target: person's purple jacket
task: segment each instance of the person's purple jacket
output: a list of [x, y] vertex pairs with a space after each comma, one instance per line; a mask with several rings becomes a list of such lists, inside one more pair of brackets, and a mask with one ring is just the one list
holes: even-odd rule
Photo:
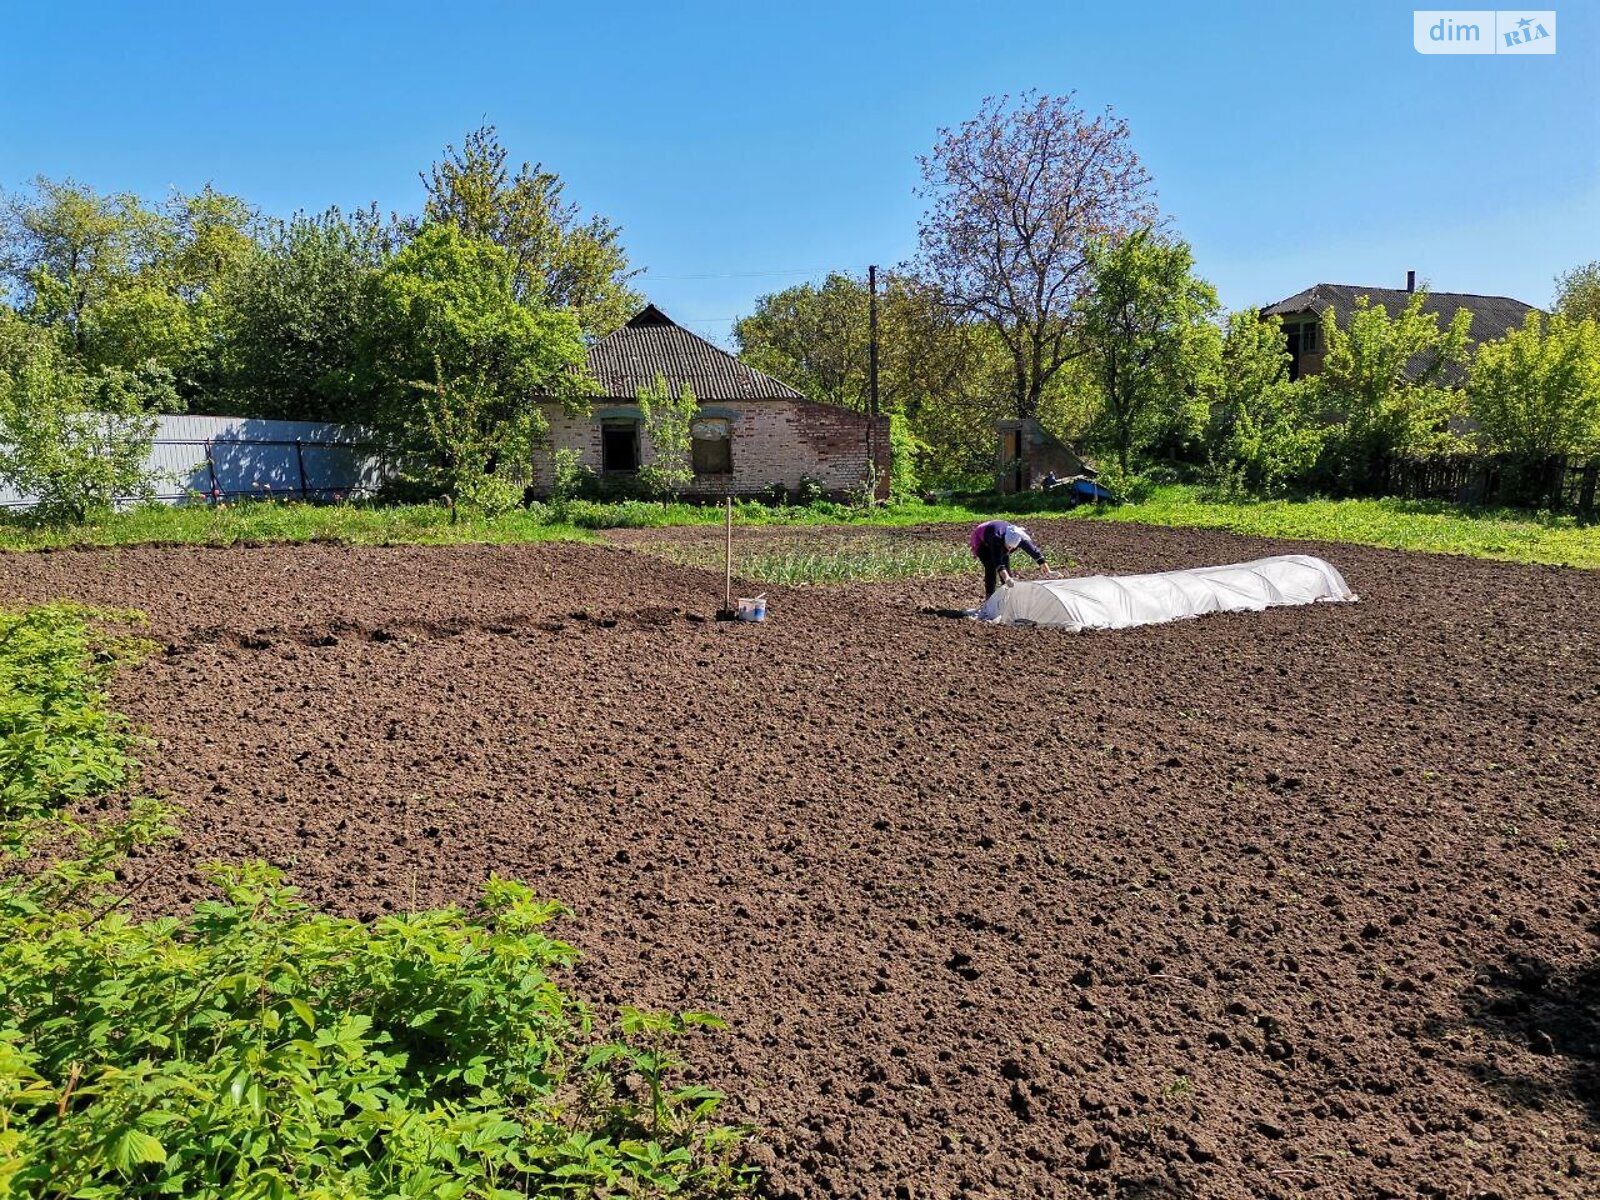
[[[978, 525], [972, 532], [969, 543], [972, 553], [986, 564], [993, 563], [1003, 566], [1009, 562], [1009, 551], [1006, 545], [1006, 534], [1015, 527], [1005, 520], [994, 520]], [[1039, 565], [1044, 565], [1046, 560], [1044, 555], [1024, 532], [1017, 548], [1028, 555]]]

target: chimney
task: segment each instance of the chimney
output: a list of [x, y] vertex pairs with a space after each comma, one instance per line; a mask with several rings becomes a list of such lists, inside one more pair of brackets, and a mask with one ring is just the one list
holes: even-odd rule
[[1413, 293], [1415, 289], [1416, 274], [1415, 270], [1408, 270], [1406, 280], [1406, 293]]

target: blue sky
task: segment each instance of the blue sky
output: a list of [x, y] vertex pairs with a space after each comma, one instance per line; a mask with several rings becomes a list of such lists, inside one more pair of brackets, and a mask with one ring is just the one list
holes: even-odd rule
[[1170, 217], [1229, 306], [1270, 302], [1319, 280], [1400, 286], [1409, 267], [1439, 290], [1502, 293], [1545, 304], [1556, 272], [1600, 255], [1600, 4], [1559, 5], [1556, 56], [1420, 56], [1412, 48], [1412, 6], [1375, 0], [1335, 3], [1041, 3], [680, 4], [411, 3], [131, 4], [8, 5], [0, 51], [0, 185], [13, 188], [39, 172], [153, 197], [210, 182], [278, 215], [335, 204], [412, 211], [421, 203], [417, 171], [484, 118], [496, 123], [515, 157], [541, 160], [568, 181], [569, 197], [618, 221], [649, 296], [682, 322], [720, 340], [759, 295], [835, 268], [901, 262], [916, 251], [918, 155], [992, 93], [1075, 90], [1086, 108], [1112, 105], [1128, 122]]

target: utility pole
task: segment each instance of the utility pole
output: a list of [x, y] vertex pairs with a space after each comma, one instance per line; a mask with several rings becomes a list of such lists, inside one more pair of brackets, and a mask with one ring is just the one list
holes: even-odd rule
[[869, 295], [869, 403], [867, 432], [868, 478], [872, 480], [872, 488], [875, 493], [877, 486], [874, 435], [876, 420], [879, 414], [879, 360], [877, 301], [877, 267], [873, 263], [868, 269]]
[[879, 372], [878, 365], [879, 355], [877, 301], [877, 265], [869, 265], [869, 415], [875, 419], [879, 414]]

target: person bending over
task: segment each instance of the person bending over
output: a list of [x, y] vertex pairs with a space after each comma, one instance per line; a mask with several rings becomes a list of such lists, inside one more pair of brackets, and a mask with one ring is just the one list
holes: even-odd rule
[[1049, 575], [1053, 575], [1047, 564], [1045, 555], [1038, 549], [1025, 529], [1002, 520], [994, 520], [979, 525], [973, 530], [969, 542], [972, 552], [983, 565], [985, 573], [985, 597], [992, 596], [998, 583], [1010, 587], [1013, 582], [1010, 566], [1010, 552], [1020, 549], [1030, 557]]

